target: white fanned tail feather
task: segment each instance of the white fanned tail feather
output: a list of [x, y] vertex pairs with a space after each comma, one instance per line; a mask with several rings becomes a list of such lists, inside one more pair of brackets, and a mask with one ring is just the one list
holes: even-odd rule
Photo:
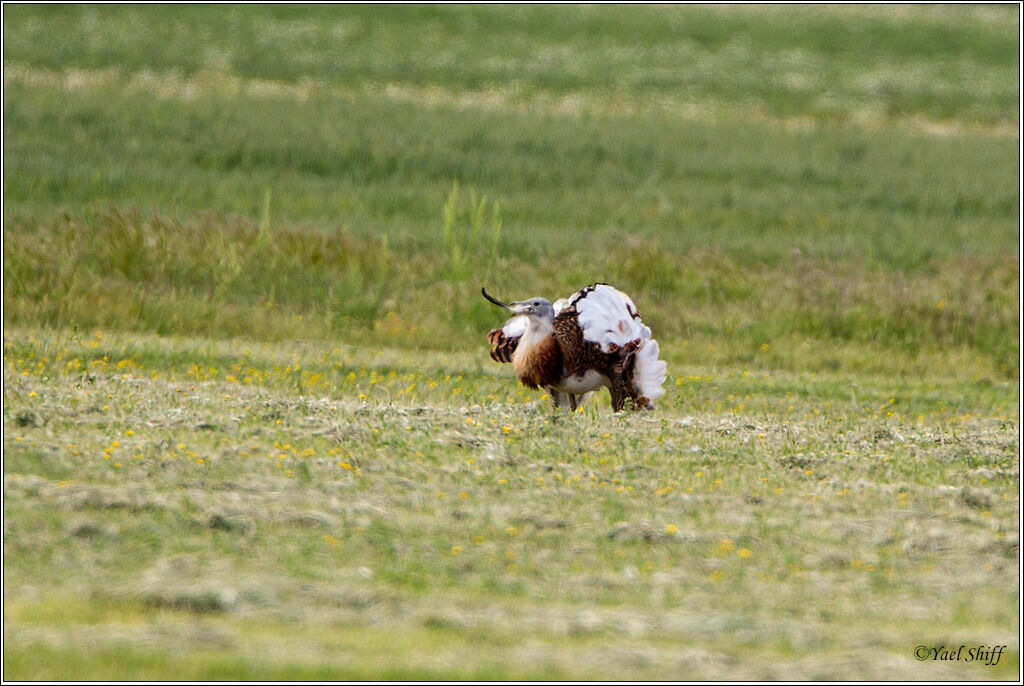
[[656, 340], [650, 339], [641, 345], [635, 354], [634, 384], [639, 394], [647, 397], [652, 403], [666, 393], [663, 387], [667, 374], [667, 363], [659, 358], [659, 347]]
[[608, 284], [597, 284], [591, 289], [583, 289], [569, 300], [575, 304], [578, 315], [578, 321], [585, 340], [598, 344], [605, 353], [612, 353], [633, 343], [637, 343], [635, 354], [634, 385], [639, 394], [653, 401], [661, 397], [665, 392], [662, 386], [666, 378], [667, 364], [658, 358], [659, 348], [657, 341], [651, 338], [651, 330], [641, 321], [638, 310], [630, 297]]

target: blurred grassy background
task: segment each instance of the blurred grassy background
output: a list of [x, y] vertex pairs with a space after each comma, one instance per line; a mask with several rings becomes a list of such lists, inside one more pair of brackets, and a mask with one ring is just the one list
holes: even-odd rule
[[[477, 294], [480, 283], [509, 298], [540, 294], [558, 298], [593, 280], [612, 281], [635, 296], [663, 340], [694, 340], [723, 363], [741, 359], [766, 341], [855, 343], [849, 355], [824, 355], [809, 364], [863, 368], [884, 353], [944, 349], [980, 356], [996, 378], [1016, 376], [1018, 314], [1017, 17], [1013, 7], [774, 8], [566, 7], [251, 7], [13, 6], [5, 9], [5, 322], [21, 325], [100, 327], [219, 336], [349, 338], [441, 349], [472, 349], [496, 315]], [[446, 242], [443, 211], [456, 182], [462, 185], [460, 222], [468, 223], [470, 191], [499, 217], [498, 251], [487, 251], [464, 230], [461, 246]], [[472, 271], [453, 274], [454, 251], [474, 257]], [[416, 332], [394, 341], [387, 332]]]

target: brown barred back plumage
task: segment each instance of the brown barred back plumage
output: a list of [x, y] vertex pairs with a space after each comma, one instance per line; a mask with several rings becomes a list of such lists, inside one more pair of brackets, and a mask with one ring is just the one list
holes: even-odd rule
[[[583, 374], [588, 370], [596, 370], [608, 377], [612, 383], [610, 390], [613, 409], [617, 411], [621, 410], [627, 397], [631, 398], [637, 406], [646, 408], [650, 403], [635, 391], [632, 384], [633, 360], [632, 354], [640, 341], [635, 341], [611, 353], [604, 353], [598, 344], [584, 339], [578, 321], [578, 314], [575, 308], [577, 298], [559, 312], [554, 321], [554, 335], [562, 350], [566, 376]], [[583, 297], [589, 291], [584, 288]]]

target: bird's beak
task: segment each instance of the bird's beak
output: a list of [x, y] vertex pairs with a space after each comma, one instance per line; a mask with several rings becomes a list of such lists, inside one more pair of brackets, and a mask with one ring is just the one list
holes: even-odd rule
[[[483, 295], [487, 300], [496, 305], [514, 311], [513, 307], [498, 300], [493, 297], [487, 293], [485, 289], [482, 286], [481, 291]], [[513, 303], [514, 306], [518, 303]]]
[[527, 314], [533, 311], [532, 307], [527, 303], [514, 302], [509, 304], [508, 309], [517, 314]]

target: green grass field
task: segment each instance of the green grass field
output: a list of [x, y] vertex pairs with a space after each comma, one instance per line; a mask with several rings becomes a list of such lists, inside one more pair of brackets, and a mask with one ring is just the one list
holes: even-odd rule
[[[72, 6], [4, 5], [4, 678], [125, 680], [710, 679], [1010, 680], [1019, 674], [1020, 383], [1019, 8], [1015, 6], [870, 7]], [[611, 414], [607, 394], [562, 415], [488, 357], [485, 333], [504, 318], [478, 294], [481, 284], [500, 298], [561, 297], [592, 281], [609, 281], [633, 296], [669, 362], [668, 392], [653, 413]], [[916, 648], [1008, 646], [999, 663], [915, 659]]]

